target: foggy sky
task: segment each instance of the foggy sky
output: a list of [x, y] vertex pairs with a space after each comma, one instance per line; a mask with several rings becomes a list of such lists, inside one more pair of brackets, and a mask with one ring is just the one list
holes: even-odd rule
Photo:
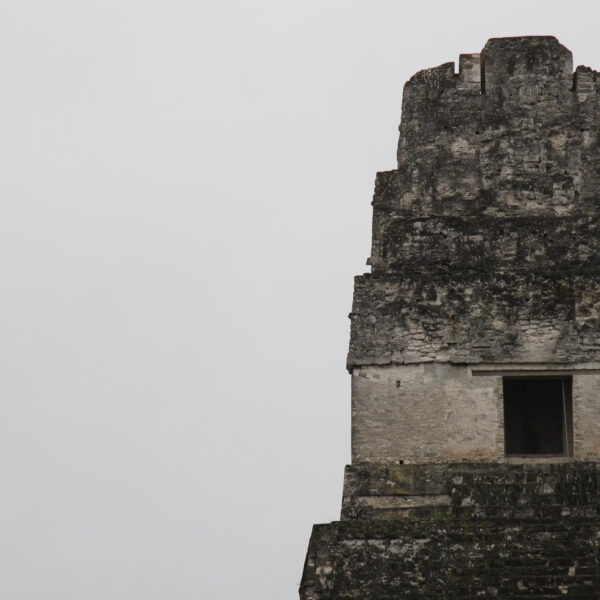
[[312, 524], [338, 519], [344, 465], [350, 461], [349, 377], [345, 370], [353, 276], [367, 271], [374, 172], [394, 168], [403, 83], [415, 72], [480, 50], [490, 36], [553, 34], [574, 53], [574, 63], [600, 69], [600, 47], [597, 31], [600, 8], [588, 2], [506, 2], [293, 1], [20, 0], [0, 4], [0, 271], [2, 275], [0, 357], [0, 600], [279, 600], [295, 598]]

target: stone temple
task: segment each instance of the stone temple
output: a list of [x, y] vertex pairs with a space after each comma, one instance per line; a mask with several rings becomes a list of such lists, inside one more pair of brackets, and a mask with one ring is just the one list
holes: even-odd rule
[[347, 366], [352, 378], [352, 464], [346, 467], [341, 520], [313, 527], [300, 588], [301, 600], [356, 600], [516, 598], [600, 598], [600, 74], [584, 66], [573, 69], [571, 52], [552, 37], [491, 38], [480, 53], [460, 55], [457, 74], [454, 62], [418, 72], [404, 86], [397, 169], [377, 174], [373, 206], [371, 273], [356, 277]]

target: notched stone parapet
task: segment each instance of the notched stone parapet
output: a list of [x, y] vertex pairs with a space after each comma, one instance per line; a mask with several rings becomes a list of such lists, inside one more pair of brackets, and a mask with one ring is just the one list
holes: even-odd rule
[[577, 210], [588, 210], [591, 199], [595, 200], [600, 168], [598, 161], [598, 114], [600, 107], [596, 72], [580, 66], [573, 75], [571, 53], [551, 37], [503, 38], [490, 40], [481, 54], [460, 55], [459, 74], [453, 74], [453, 62], [417, 73], [405, 84], [398, 151], [398, 171], [395, 175], [395, 193], [376, 191], [374, 206], [392, 208], [415, 215], [461, 212], [554, 211], [560, 214]]

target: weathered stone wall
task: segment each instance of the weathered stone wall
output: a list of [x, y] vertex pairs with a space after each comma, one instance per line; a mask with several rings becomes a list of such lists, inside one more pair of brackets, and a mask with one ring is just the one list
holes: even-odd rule
[[594, 518], [600, 517], [600, 465], [596, 462], [564, 463], [487, 464], [477, 463], [455, 463], [411, 465], [370, 463], [348, 465], [345, 470], [343, 502], [341, 516], [342, 520], [420, 518], [434, 514], [473, 519], [478, 518], [490, 518], [511, 520], [579, 517]]
[[597, 464], [582, 463], [557, 465], [431, 465], [409, 466], [358, 465], [347, 468], [343, 521], [314, 527], [305, 564], [300, 590], [301, 600], [396, 600], [400, 598], [415, 600], [465, 600], [487, 598], [536, 598], [543, 600], [562, 598], [598, 599], [600, 592], [600, 509], [599, 502], [600, 478]]
[[[481, 53], [460, 55], [458, 75], [452, 62], [417, 73], [404, 87], [397, 170], [377, 174], [373, 211], [372, 273], [356, 277], [348, 365], [352, 378], [352, 464], [346, 468], [341, 522], [314, 527], [300, 588], [301, 600], [427, 600], [600, 598], [600, 75], [585, 66], [573, 71], [571, 53], [551, 37], [490, 39]], [[560, 397], [553, 398], [547, 387], [532, 398], [548, 432], [561, 420], [563, 453], [538, 454], [523, 444], [524, 456], [505, 455], [503, 377], [563, 376]], [[517, 395], [508, 400], [507, 422], [516, 418], [510, 407], [527, 408], [529, 397]], [[559, 418], [548, 409], [558, 401], [563, 412]], [[510, 432], [526, 431], [526, 419]], [[572, 404], [564, 392], [571, 388]]]
[[491, 39], [480, 55], [461, 55], [459, 75], [452, 62], [419, 72], [404, 87], [397, 170], [378, 174], [373, 204], [372, 273], [356, 278], [348, 368], [377, 364], [398, 364], [432, 360], [456, 362], [505, 361], [592, 361], [600, 359], [600, 221], [597, 216], [600, 206], [600, 83], [596, 72], [581, 66], [573, 74], [571, 53], [553, 37]]
[[[551, 37], [491, 39], [480, 54], [461, 55], [457, 75], [452, 62], [419, 72], [404, 87], [397, 170], [378, 174], [373, 204], [372, 273], [356, 277], [347, 368], [353, 373], [353, 460], [439, 461], [444, 460], [501, 460], [503, 456], [501, 383], [470, 379], [469, 364], [536, 364], [568, 372], [569, 365], [598, 365], [600, 353], [600, 75], [585, 66], [573, 71], [571, 53]], [[593, 380], [575, 385], [575, 457], [600, 459], [600, 442], [584, 421], [598, 422], [597, 390], [591, 385]], [[422, 363], [436, 363], [438, 367], [409, 367]]]
[[[403, 461], [407, 463], [465, 461], [504, 462], [503, 371], [474, 374], [468, 366], [432, 362], [406, 365], [373, 366], [354, 368], [352, 379], [352, 463]], [[573, 418], [574, 456], [579, 460], [600, 460], [600, 373], [581, 371], [573, 376]], [[537, 364], [535, 370], [528, 371], [532, 376], [552, 370], [552, 365]]]
[[579, 274], [571, 276], [557, 271], [552, 274], [482, 273], [469, 277], [461, 274], [381, 277], [365, 275], [356, 280], [352, 315], [352, 330], [348, 367], [434, 361], [459, 363], [502, 362], [540, 362], [549, 363], [592, 362], [600, 360], [600, 274]]
[[580, 600], [597, 600], [600, 587], [600, 570], [597, 563], [599, 527], [597, 519], [570, 519], [558, 524], [556, 520], [507, 523], [489, 519], [474, 522], [455, 518], [438, 518], [434, 515], [417, 523], [401, 521], [350, 521], [315, 526], [312, 533], [300, 593], [301, 600], [477, 600], [485, 599], [516, 600], [557, 600], [561, 598], [576, 598]]
[[352, 380], [352, 463], [374, 461], [437, 462], [441, 461], [478, 460], [496, 461], [502, 459], [504, 453], [502, 387], [502, 376], [473, 377], [467, 367], [436, 363], [397, 365], [386, 367], [364, 367], [354, 369]]
[[600, 460], [600, 375], [595, 375], [573, 376], [573, 415], [574, 437], [574, 456], [579, 460]]

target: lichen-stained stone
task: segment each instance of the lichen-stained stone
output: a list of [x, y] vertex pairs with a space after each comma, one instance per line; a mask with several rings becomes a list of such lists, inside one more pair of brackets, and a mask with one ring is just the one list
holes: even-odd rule
[[[348, 367], [369, 363], [413, 361], [420, 354], [425, 361], [440, 350], [450, 320], [472, 309], [468, 292], [477, 293], [477, 310], [489, 316], [507, 311], [506, 301], [543, 303], [545, 324], [539, 317], [538, 327], [553, 329], [543, 353], [561, 360], [574, 349], [564, 347], [564, 334], [571, 328], [572, 316], [565, 316], [565, 298], [555, 299], [566, 290], [571, 299], [584, 291], [600, 272], [599, 220], [600, 196], [600, 86], [597, 72], [581, 67], [573, 75], [571, 53], [552, 37], [491, 39], [481, 53], [479, 66], [471, 58], [469, 70], [456, 75], [453, 62], [419, 72], [405, 85], [397, 170], [378, 174], [373, 206], [372, 276], [357, 279], [352, 321], [352, 337]], [[480, 344], [470, 323], [467, 360], [490, 360], [489, 345], [494, 359], [515, 358], [520, 346], [532, 346], [525, 331], [530, 319], [519, 305], [520, 321], [509, 323], [517, 341], [513, 349], [487, 332], [479, 358], [472, 348]], [[422, 327], [417, 315], [406, 315], [408, 304], [415, 313], [424, 307], [414, 303], [414, 294], [423, 289], [440, 298], [437, 318], [427, 301], [427, 339], [415, 349], [407, 338], [407, 321]], [[600, 330], [595, 325], [584, 332], [587, 359], [593, 346], [600, 357]], [[481, 85], [473, 87], [473, 70], [479, 67]], [[506, 317], [494, 322], [505, 332]], [[531, 276], [548, 280], [531, 284]], [[381, 290], [389, 289], [387, 299], [382, 301]], [[546, 310], [553, 303], [558, 312]], [[472, 85], [464, 86], [467, 75]]]
[[352, 326], [348, 370], [363, 366], [438, 361], [477, 363], [484, 362], [549, 362], [598, 361], [600, 357], [600, 273], [582, 272], [567, 277], [559, 272], [519, 274], [492, 272], [475, 276], [439, 273], [436, 277], [425, 274], [389, 277], [362, 276], [356, 278], [354, 300], [351, 316]]
[[397, 169], [376, 174], [370, 272], [355, 278], [347, 368], [352, 376], [352, 463], [346, 469], [340, 522], [314, 526], [300, 588], [300, 600], [427, 600], [600, 598], [600, 75], [588, 67], [573, 68], [571, 52], [551, 36], [490, 39], [480, 53], [460, 54], [458, 72], [452, 62], [418, 72], [404, 86]]
[[[600, 592], [599, 538], [600, 540], [598, 464], [581, 463], [577, 465], [484, 466], [462, 465], [431, 465], [384, 467], [361, 465], [350, 468], [346, 475], [345, 502], [341, 522], [314, 526], [306, 559], [300, 590], [301, 600], [432, 600], [472, 600], [484, 598], [549, 600], [559, 598], [598, 599]], [[444, 501], [426, 503], [425, 498], [437, 498], [445, 491]], [[376, 503], [383, 498], [391, 499], [386, 509]]]

